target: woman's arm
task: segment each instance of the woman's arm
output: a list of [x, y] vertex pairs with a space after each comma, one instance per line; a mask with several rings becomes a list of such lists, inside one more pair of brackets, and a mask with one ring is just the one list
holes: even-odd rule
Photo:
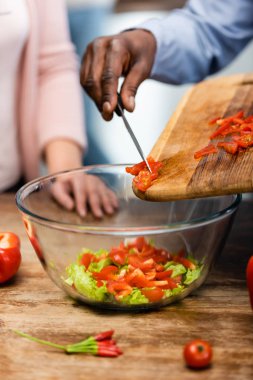
[[81, 88], [79, 84], [78, 69], [78, 64], [73, 45], [70, 41], [65, 4], [63, 0], [37, 0], [38, 11], [40, 20], [39, 53], [38, 59], [39, 63], [38, 79], [39, 83], [39, 95], [37, 118], [37, 130], [39, 143], [39, 147], [42, 153], [47, 144], [52, 140], [59, 139], [71, 140], [78, 145], [80, 149], [85, 149], [86, 145], [86, 140], [84, 130], [84, 124], [83, 105], [81, 95]]

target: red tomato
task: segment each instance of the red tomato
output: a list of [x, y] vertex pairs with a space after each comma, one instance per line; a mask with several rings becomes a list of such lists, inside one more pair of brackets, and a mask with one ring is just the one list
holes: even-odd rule
[[156, 288], [152, 289], [142, 289], [141, 291], [144, 296], [151, 302], [155, 302], [161, 300], [164, 294], [164, 291], [159, 288]]
[[21, 262], [20, 243], [18, 236], [10, 232], [2, 232], [0, 235], [0, 283], [3, 283], [10, 279], [15, 275], [19, 268]]
[[247, 285], [249, 293], [251, 306], [253, 311], [253, 257], [252, 255], [248, 262], [246, 272]]
[[204, 368], [210, 365], [212, 358], [212, 348], [209, 343], [200, 339], [196, 339], [186, 344], [183, 352], [185, 361], [189, 367], [198, 369], [199, 368]]

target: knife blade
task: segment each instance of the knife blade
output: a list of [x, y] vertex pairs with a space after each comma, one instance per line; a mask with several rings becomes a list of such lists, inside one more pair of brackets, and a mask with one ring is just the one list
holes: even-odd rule
[[137, 139], [124, 114], [124, 112], [120, 95], [118, 93], [118, 99], [117, 106], [115, 110], [116, 114], [121, 117], [122, 117], [124, 124], [135, 146], [142, 159], [145, 163], [151, 174], [152, 172], [152, 171], [148, 162], [145, 156]]

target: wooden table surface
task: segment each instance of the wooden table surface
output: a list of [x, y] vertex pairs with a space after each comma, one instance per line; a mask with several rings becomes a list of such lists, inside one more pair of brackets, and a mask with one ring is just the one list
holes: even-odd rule
[[[98, 311], [76, 303], [55, 286], [47, 276], [34, 253], [26, 234], [16, 207], [13, 194], [2, 194], [0, 198], [0, 230], [5, 231], [11, 230], [21, 237], [23, 259], [21, 267], [15, 278], [7, 285], [0, 287], [0, 380], [14, 380], [98, 379], [109, 380], [190, 379], [244, 380], [253, 378], [253, 313], [250, 308], [245, 279], [245, 269], [247, 261], [253, 252], [253, 199], [245, 199], [240, 207], [227, 243], [206, 282], [201, 288], [181, 302], [156, 311], [136, 314]], [[49, 339], [59, 343], [69, 343], [80, 340], [88, 335], [111, 328], [115, 329], [115, 337], [124, 354], [118, 358], [112, 359], [81, 355], [69, 355], [24, 339], [14, 334], [11, 329], [18, 329], [44, 339]], [[207, 340], [212, 344], [214, 352], [213, 366], [205, 370], [194, 371], [187, 368], [183, 362], [182, 349], [185, 343], [197, 336]]]

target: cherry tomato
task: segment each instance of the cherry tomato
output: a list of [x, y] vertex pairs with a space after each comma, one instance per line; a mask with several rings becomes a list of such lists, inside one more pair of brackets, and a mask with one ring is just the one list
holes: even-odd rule
[[253, 311], [253, 256], [251, 256], [248, 262], [246, 272], [247, 285], [249, 293], [251, 306]]
[[196, 340], [191, 341], [185, 345], [183, 355], [184, 353], [184, 358], [186, 362], [189, 367], [198, 369], [199, 368], [204, 368], [210, 365], [212, 358], [212, 348], [209, 343], [205, 341], [200, 339], [196, 339]]
[[2, 232], [0, 235], [0, 283], [4, 283], [13, 277], [17, 272], [19, 268], [21, 261], [20, 245], [20, 241], [17, 235], [16, 235], [11, 232]]

